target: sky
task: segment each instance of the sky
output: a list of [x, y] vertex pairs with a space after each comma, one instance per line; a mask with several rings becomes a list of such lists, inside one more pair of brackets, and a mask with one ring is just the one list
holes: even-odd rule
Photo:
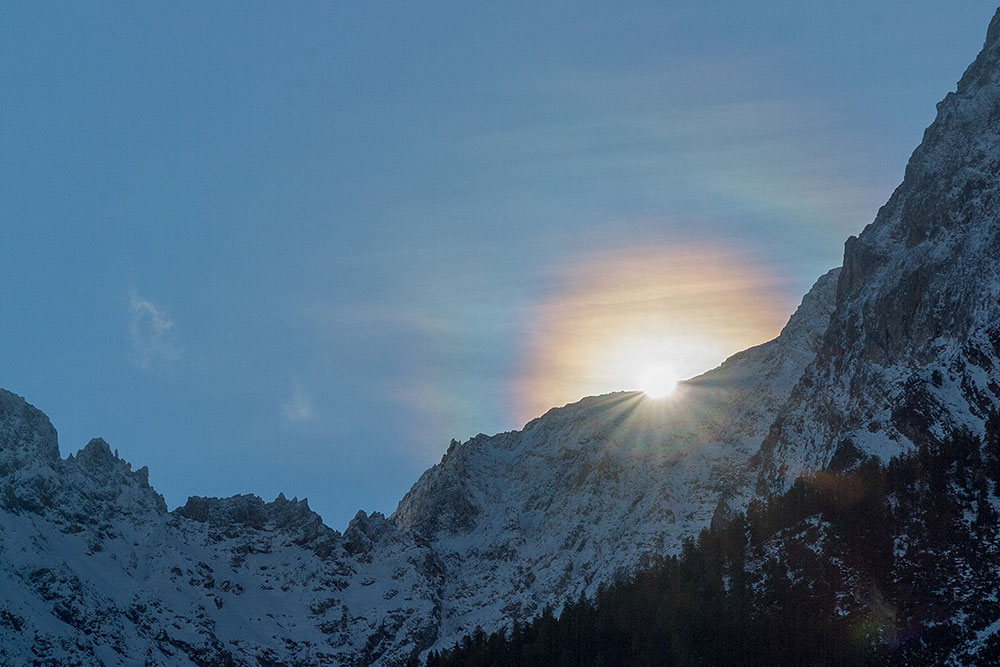
[[841, 262], [844, 239], [864, 228], [892, 192], [936, 107], [980, 49], [995, 6], [985, 2], [675, 2], [481, 3], [0, 3], [0, 384], [45, 411], [58, 429], [64, 457], [99, 435], [135, 466], [149, 465], [151, 482], [173, 509], [191, 495], [305, 496], [331, 527], [342, 530], [359, 509], [389, 513], [422, 471], [439, 460], [450, 440], [515, 429], [547, 410], [590, 394], [636, 389], [650, 367], [690, 378], [731, 354], [775, 336], [815, 278]]

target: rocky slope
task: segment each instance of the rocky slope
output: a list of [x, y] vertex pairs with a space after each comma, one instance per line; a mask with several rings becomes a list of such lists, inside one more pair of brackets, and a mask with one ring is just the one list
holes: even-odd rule
[[392, 518], [400, 528], [429, 540], [442, 559], [447, 570], [440, 645], [453, 641], [480, 625], [490, 630], [500, 622], [533, 617], [546, 605], [594, 592], [599, 584], [649, 561], [653, 555], [678, 550], [682, 538], [696, 533], [710, 521], [722, 496], [737, 506], [751, 487], [746, 463], [755, 452], [794, 383], [811, 359], [832, 309], [837, 269], [819, 279], [777, 339], [733, 356], [716, 369], [682, 384], [668, 400], [653, 400], [632, 392], [593, 397], [549, 412], [520, 431], [453, 444], [441, 463], [426, 472], [400, 503]]
[[16, 396], [0, 389], [0, 617], [0, 664], [91, 665], [261, 664], [335, 664], [404, 663], [415, 649], [436, 637], [444, 570], [430, 547], [400, 532], [381, 515], [357, 515], [343, 535], [326, 527], [304, 501], [278, 499], [268, 504], [253, 496], [214, 499], [194, 498], [171, 514], [148, 482], [145, 468], [133, 471], [100, 440], [93, 440], [79, 453], [60, 460], [55, 431], [46, 416]]
[[986, 409], [1000, 398], [1000, 151], [1000, 14], [991, 21], [984, 49], [962, 77], [956, 90], [939, 103], [937, 116], [908, 163], [903, 181], [869, 226], [846, 242], [843, 268], [838, 282], [836, 306], [815, 362], [802, 377], [761, 451], [761, 485], [770, 491], [780, 490], [802, 471], [823, 468], [839, 451], [838, 464], [864, 454], [875, 454], [886, 459], [925, 441], [938, 442], [954, 425], [967, 425], [981, 433]]
[[0, 663], [29, 660], [39, 664], [403, 664], [432, 646], [446, 646], [479, 624], [492, 629], [584, 592], [669, 550], [710, 521], [723, 493], [736, 500], [746, 495], [754, 478], [745, 466], [795, 381], [812, 358], [832, 306], [837, 270], [821, 278], [777, 339], [734, 356], [717, 369], [685, 383], [671, 400], [655, 401], [631, 392], [597, 397], [551, 411], [519, 431], [454, 443], [440, 464], [425, 472], [390, 519], [360, 512], [343, 535], [325, 526], [303, 501], [238, 496], [226, 499], [193, 497], [171, 513], [148, 483], [146, 468], [135, 471], [97, 438], [75, 455], [60, 459], [55, 431], [46, 416], [16, 395], [0, 390], [0, 625]]
[[987, 421], [985, 443], [968, 430], [958, 429], [936, 446], [924, 446], [885, 465], [873, 457], [845, 472], [820, 471], [797, 480], [787, 493], [751, 503], [746, 511], [701, 532], [697, 541], [686, 544], [680, 557], [664, 559], [628, 580], [602, 589], [595, 597], [567, 604], [557, 619], [546, 613], [502, 636], [475, 632], [450, 651], [428, 656], [428, 667], [561, 664], [585, 666], [622, 665], [817, 667], [932, 665], [1000, 665], [1000, 605], [995, 594], [1000, 581], [1000, 412]]

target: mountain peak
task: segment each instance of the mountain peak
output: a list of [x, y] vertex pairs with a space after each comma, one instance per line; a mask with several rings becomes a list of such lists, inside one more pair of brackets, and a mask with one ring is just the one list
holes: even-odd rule
[[79, 464], [88, 469], [92, 470], [109, 469], [117, 458], [112, 452], [108, 443], [101, 438], [92, 438], [85, 447], [78, 452], [75, 458]]
[[836, 290], [835, 289], [841, 270], [837, 267], [820, 276], [803, 298], [800, 304], [781, 331], [779, 337], [783, 344], [812, 352], [819, 342], [824, 330], [824, 326], [817, 326], [817, 322], [827, 322], [834, 307]]
[[0, 474], [21, 468], [31, 460], [37, 460], [51, 465], [59, 461], [59, 452], [57, 432], [45, 414], [30, 404], [22, 397], [0, 388]]
[[998, 8], [988, 28], [984, 47], [976, 59], [967, 69], [958, 83], [957, 91], [959, 95], [963, 94], [971, 87], [979, 86], [996, 78], [996, 65], [1000, 59], [1000, 8]]
[[983, 49], [952, 92], [938, 104], [937, 115], [908, 162], [903, 181], [861, 235], [847, 239], [833, 314], [814, 363], [806, 370], [761, 447], [760, 488], [780, 492], [797, 475], [828, 466], [839, 450], [889, 459], [916, 445], [938, 443], [959, 426], [981, 433], [987, 412], [1000, 397], [1000, 145], [1000, 10], [990, 26]]

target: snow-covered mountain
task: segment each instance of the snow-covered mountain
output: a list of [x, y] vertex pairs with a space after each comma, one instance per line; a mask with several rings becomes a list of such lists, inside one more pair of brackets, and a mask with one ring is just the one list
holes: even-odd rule
[[938, 106], [937, 116], [909, 161], [903, 181], [869, 226], [847, 241], [835, 309], [815, 363], [803, 375], [761, 450], [761, 486], [779, 491], [804, 470], [823, 468], [836, 456], [839, 466], [868, 453], [887, 459], [925, 441], [937, 442], [959, 424], [982, 433], [985, 411], [1000, 400], [1000, 78], [1000, 19], [993, 17], [984, 48], [952, 92]]
[[632, 570], [655, 555], [677, 550], [683, 537], [694, 535], [710, 521], [723, 496], [737, 504], [753, 485], [746, 466], [796, 381], [810, 361], [831, 313], [837, 269], [819, 279], [777, 339], [735, 355], [716, 369], [682, 384], [670, 400], [654, 400], [637, 393], [621, 393], [589, 398], [549, 412], [518, 431], [453, 444], [441, 462], [426, 472], [403, 499], [391, 519], [403, 530], [429, 540], [444, 563], [447, 570], [440, 643], [452, 642], [481, 624], [486, 629], [512, 618], [526, 619], [581, 593], [589, 594], [620, 571]]
[[305, 502], [279, 497], [269, 504], [253, 496], [194, 498], [171, 513], [148, 483], [145, 468], [134, 471], [100, 439], [62, 460], [54, 430], [45, 415], [11, 392], [0, 394], [0, 664], [405, 664], [431, 647], [445, 647], [479, 624], [489, 631], [595, 589], [619, 573], [640, 567], [655, 555], [677, 551], [682, 539], [745, 505], [753, 495], [783, 489], [796, 475], [823, 467], [846, 468], [870, 453], [886, 458], [920, 443], [934, 443], [959, 424], [981, 432], [986, 410], [1000, 399], [1000, 108], [1000, 11], [990, 27], [985, 48], [938, 110], [937, 118], [909, 163], [904, 181], [870, 226], [846, 243], [844, 267], [821, 276], [777, 339], [732, 356], [718, 368], [682, 384], [668, 401], [627, 392], [594, 397], [549, 412], [517, 431], [452, 443], [441, 462], [423, 474], [390, 517], [360, 513], [343, 534], [326, 527]]
[[832, 306], [837, 270], [821, 278], [777, 339], [734, 356], [717, 369], [685, 383], [672, 401], [653, 401], [633, 392], [594, 397], [550, 412], [518, 431], [453, 444], [440, 464], [425, 472], [391, 518], [359, 512], [343, 535], [325, 526], [303, 501], [240, 496], [224, 499], [194, 497], [171, 513], [149, 484], [146, 468], [135, 471], [98, 438], [67, 459], [60, 459], [55, 430], [45, 415], [14, 394], [0, 391], [0, 664], [34, 660], [41, 664], [403, 664], [429, 647], [448, 645], [479, 624], [491, 629], [583, 592], [676, 546], [710, 520], [722, 494], [743, 498], [754, 479], [745, 466], [794, 383], [811, 359]]
[[400, 532], [381, 515], [357, 515], [343, 535], [326, 527], [304, 502], [280, 497], [268, 504], [251, 495], [222, 499], [193, 498], [171, 514], [147, 481], [146, 468], [134, 471], [101, 440], [93, 440], [77, 454], [60, 460], [55, 431], [46, 416], [13, 394], [0, 390], [0, 609], [0, 665], [367, 664], [381, 658], [387, 664], [405, 662], [415, 647], [436, 637], [444, 570], [430, 546]]

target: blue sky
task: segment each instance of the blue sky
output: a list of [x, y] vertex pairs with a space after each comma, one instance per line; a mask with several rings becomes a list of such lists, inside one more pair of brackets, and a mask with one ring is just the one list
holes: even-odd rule
[[[942, 99], [978, 51], [995, 8], [986, 2], [712, 3], [495, 3], [487, 9], [463, 3], [139, 4], [0, 4], [0, 193], [4, 259], [0, 267], [0, 383], [46, 411], [59, 431], [64, 456], [100, 435], [135, 465], [144, 465], [172, 508], [191, 494], [305, 495], [333, 528], [342, 528], [358, 508], [388, 512], [423, 469], [440, 458], [450, 439], [517, 428], [537, 412], [591, 391], [630, 389], [628, 377], [594, 373], [563, 337], [608, 336], [607, 320], [582, 311], [596, 298], [667, 305], [659, 315], [719, 333], [717, 345], [684, 355], [684, 374], [708, 369], [738, 345], [771, 337], [817, 275], [840, 263], [843, 240], [867, 224], [901, 178], [905, 162]], [[722, 309], [703, 316], [676, 298], [677, 285], [722, 285], [731, 296], [737, 282], [760, 317], [725, 313], [726, 297], [706, 300]], [[547, 351], [557, 349], [563, 363], [545, 363]], [[637, 292], [629, 278], [656, 289]], [[638, 275], [628, 258], [642, 257]]]

